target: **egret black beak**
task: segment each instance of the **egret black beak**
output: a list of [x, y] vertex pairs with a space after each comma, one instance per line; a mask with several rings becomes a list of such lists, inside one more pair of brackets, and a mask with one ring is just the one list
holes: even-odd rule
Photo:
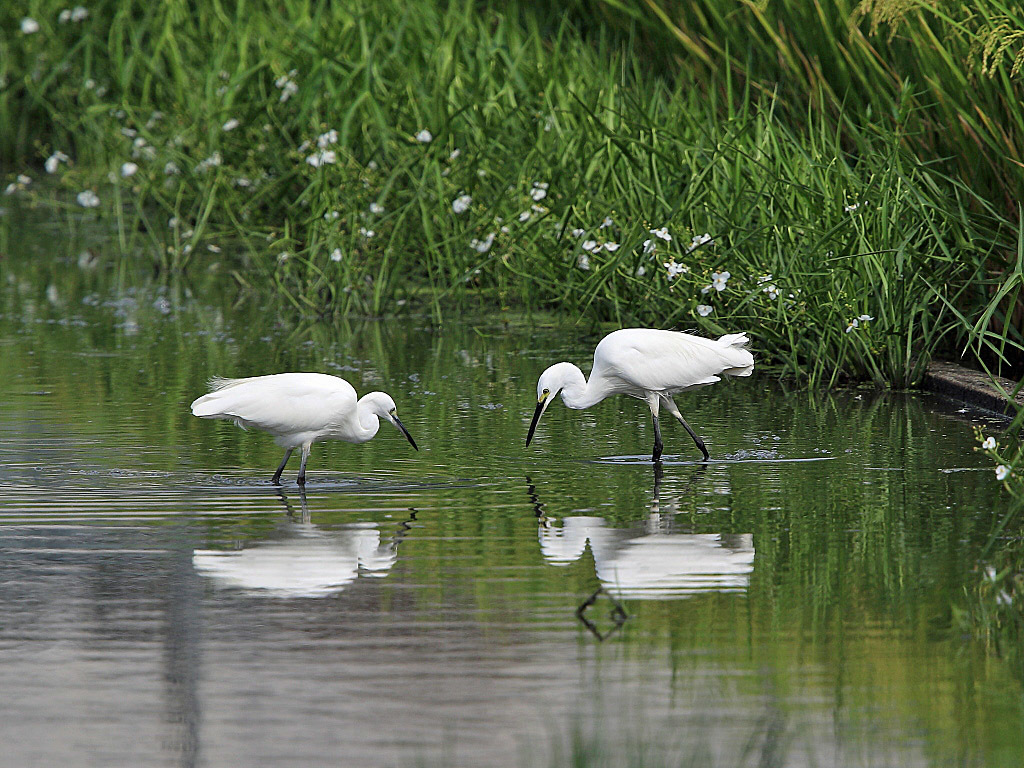
[[545, 410], [545, 406], [548, 396], [541, 398], [538, 402], [535, 411], [527, 436], [526, 445], [529, 446], [540, 418]]
[[412, 436], [398, 417], [396, 413], [392, 413], [391, 416], [395, 425], [404, 435], [413, 448], [418, 451], [418, 447]]

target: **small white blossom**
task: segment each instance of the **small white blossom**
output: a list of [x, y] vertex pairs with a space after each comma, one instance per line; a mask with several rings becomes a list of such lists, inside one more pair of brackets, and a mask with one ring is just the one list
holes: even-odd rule
[[714, 243], [709, 233], [705, 233], [702, 235], [695, 235], [691, 240], [690, 244], [686, 249], [686, 253], [689, 253], [701, 246], [708, 243]]
[[861, 203], [857, 202], [852, 204], [844, 205], [844, 212], [852, 212], [860, 207]]
[[471, 196], [467, 195], [461, 195], [452, 202], [452, 209], [457, 214], [461, 214], [468, 210], [472, 202]]
[[317, 145], [319, 149], [324, 149], [333, 144], [337, 143], [338, 139], [338, 134], [336, 130], [332, 129], [317, 136]]
[[220, 166], [222, 163], [222, 158], [219, 152], [214, 151], [210, 156], [199, 163], [196, 167], [196, 172], [204, 172], [210, 168]]
[[40, 27], [39, 23], [34, 19], [30, 17], [21, 18], [20, 27], [21, 32], [26, 35], [35, 33], [39, 31]]
[[340, 212], [336, 211], [329, 211], [324, 214], [323, 218], [327, 221], [333, 221], [337, 220], [340, 216]]
[[543, 199], [547, 196], [547, 191], [540, 188], [534, 187], [530, 193], [531, 198], [535, 201], [539, 201]]
[[277, 258], [278, 262], [283, 264], [289, 260], [290, 256], [289, 252], [285, 251], [279, 253]]
[[496, 236], [496, 232], [490, 232], [484, 240], [472, 239], [470, 242], [470, 247], [482, 254], [488, 252], [492, 246], [493, 243]]
[[589, 252], [592, 252], [600, 248], [599, 247], [596, 240], [585, 240], [581, 245], [582, 249]]
[[368, 239], [372, 238], [376, 235], [375, 231], [368, 229], [364, 227], [360, 227], [359, 234]]
[[712, 287], [719, 292], [725, 290], [727, 282], [731, 276], [731, 275], [728, 271], [712, 272]]
[[574, 228], [571, 232], [572, 235], [576, 237], [581, 237], [586, 234], [585, 230], [580, 228]]
[[89, 15], [88, 9], [82, 6], [77, 6], [70, 11], [70, 20], [73, 22], [80, 22], [86, 20]]
[[44, 164], [45, 169], [49, 173], [55, 173], [61, 162], [65, 162], [70, 159], [64, 152], [57, 151], [48, 157]]
[[337, 159], [336, 153], [332, 150], [322, 150], [307, 157], [305, 162], [315, 168], [328, 164], [335, 164]]
[[613, 219], [610, 217], [605, 217], [599, 227], [600, 229], [607, 228], [613, 226]]
[[993, 436], [986, 437], [982, 443], [982, 449], [987, 450], [994, 450], [996, 447], [996, 441]]
[[996, 597], [996, 601], [998, 605], [1004, 606], [1008, 606], [1012, 604], [1013, 600], [1012, 596], [1005, 590], [1000, 590]]
[[231, 131], [238, 127], [240, 125], [240, 121], [235, 118], [231, 118], [222, 125], [222, 130], [226, 132]]
[[449, 161], [454, 161], [459, 157], [461, 153], [461, 149], [455, 148], [449, 155]]
[[709, 315], [713, 312], [713, 307], [709, 305], [701, 304], [696, 305], [696, 310], [700, 316], [705, 317]]
[[774, 300], [778, 298], [780, 294], [778, 287], [774, 284], [770, 284], [763, 289], [763, 292], [766, 293], [771, 300]]
[[667, 228], [664, 226], [658, 229], [653, 229], [649, 230], [650, 234], [667, 242], [671, 242], [672, 236], [668, 233]]
[[285, 102], [298, 91], [298, 84], [292, 79], [298, 70], [291, 70], [288, 75], [279, 77], [275, 82], [275, 86], [281, 90], [280, 102]]
[[608, 242], [604, 244], [604, 248], [609, 252], [613, 252], [618, 250], [621, 244], [614, 242]]
[[668, 269], [667, 279], [671, 281], [678, 275], [689, 271], [685, 265], [679, 264], [674, 261], [662, 263]]
[[369, 206], [369, 210], [371, 214], [377, 215], [384, 214], [385, 210], [384, 206], [376, 202], [371, 202]]
[[133, 176], [138, 170], [138, 164], [131, 162], [124, 162], [120, 168], [120, 173], [123, 178], [127, 178]]
[[590, 264], [588, 255], [584, 253], [579, 254], [577, 262], [579, 269], [586, 271], [590, 270]]
[[343, 256], [342, 252], [340, 248], [336, 248], [331, 252], [330, 257], [331, 261], [335, 262], [339, 262], [342, 260]]
[[849, 333], [859, 327], [860, 323], [858, 319], [855, 318], [847, 322], [848, 324], [845, 330], [846, 333]]
[[528, 221], [532, 217], [532, 213], [529, 211], [525, 211], [520, 213], [517, 220], [521, 223]]
[[998, 481], [1002, 481], [1006, 479], [1010, 474], [1010, 468], [1003, 464], [999, 464], [995, 469], [995, 474]]
[[993, 566], [989, 565], [985, 567], [985, 572], [986, 578], [990, 581], [995, 582], [997, 577], [996, 569]]
[[430, 143], [433, 139], [433, 135], [429, 130], [425, 129], [421, 129], [415, 136], [416, 140], [421, 143]]
[[93, 190], [84, 190], [78, 194], [76, 198], [78, 203], [83, 207], [89, 208], [93, 208], [100, 205], [100, 199]]
[[375, 171], [379, 169], [378, 163], [374, 160], [370, 160], [367, 164], [367, 169], [371, 171]]
[[773, 278], [772, 274], [768, 273], [757, 278], [757, 283], [762, 284], [772, 282]]
[[656, 243], [654, 239], [649, 239], [644, 241], [643, 246], [643, 254], [651, 254], [655, 252], [656, 248]]
[[172, 161], [170, 161], [165, 164], [163, 171], [164, 170], [165, 175], [175, 175], [180, 174], [180, 169], [177, 164]]
[[638, 266], [636, 272], [636, 276], [641, 277], [646, 273], [646, 269], [643, 265], [639, 265], [641, 266]]
[[863, 314], [859, 316], [858, 320], [862, 322], [869, 322], [875, 319], [871, 316], [866, 314]]

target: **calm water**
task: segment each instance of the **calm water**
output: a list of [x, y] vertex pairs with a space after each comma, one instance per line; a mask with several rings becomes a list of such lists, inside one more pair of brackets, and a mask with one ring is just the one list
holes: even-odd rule
[[[493, 318], [433, 330], [425, 322], [303, 323], [195, 285], [125, 288], [103, 263], [31, 251], [3, 263], [0, 363], [4, 384], [0, 415], [0, 764], [14, 766], [234, 766], [241, 765], [462, 766], [564, 765], [574, 756], [594, 765], [849, 766], [1017, 766], [1024, 763], [1020, 684], [954, 628], [950, 610], [976, 578], [977, 555], [1005, 504], [987, 461], [974, 454], [973, 419], [928, 396], [790, 390], [761, 375], [679, 398], [683, 413], [707, 441], [715, 461], [704, 467], [685, 432], [664, 421], [667, 461], [660, 476], [646, 460], [654, 437], [643, 404], [620, 398], [581, 413], [553, 405], [529, 450], [524, 445], [540, 369], [562, 358], [588, 365], [594, 339], [584, 333], [528, 329]], [[187, 409], [209, 375], [248, 375], [283, 370], [317, 370], [345, 375], [361, 392], [380, 387], [391, 393], [421, 452], [386, 425], [370, 444], [315, 446], [305, 495], [295, 486], [296, 458], [280, 490], [268, 483], [281, 453], [267, 436], [193, 418]]]

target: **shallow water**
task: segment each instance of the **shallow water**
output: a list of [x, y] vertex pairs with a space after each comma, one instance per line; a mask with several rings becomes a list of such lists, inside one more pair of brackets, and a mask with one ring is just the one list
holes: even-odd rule
[[[529, 449], [524, 446], [538, 372], [560, 358], [586, 364], [594, 340], [579, 332], [532, 330], [491, 317], [437, 330], [417, 320], [349, 324], [303, 323], [188, 285], [125, 287], [102, 266], [82, 271], [71, 252], [62, 260], [30, 253], [5, 265], [0, 343], [5, 395], [0, 405], [0, 765], [233, 765], [483, 766], [589, 764], [823, 766], [1021, 765], [1021, 687], [998, 662], [955, 631], [950, 609], [975, 579], [978, 554], [1005, 504], [987, 461], [974, 453], [973, 425], [986, 423], [926, 395], [792, 391], [760, 374], [678, 398], [687, 420], [705, 437], [714, 460], [704, 466], [687, 434], [664, 421], [667, 461], [657, 474], [648, 458], [653, 435], [643, 403], [620, 398], [579, 413], [552, 406]], [[268, 482], [281, 453], [267, 436], [190, 417], [188, 405], [211, 375], [248, 375], [282, 370], [320, 370], [345, 376], [359, 389], [389, 391], [421, 451], [387, 427], [368, 445], [316, 445], [304, 494], [296, 487], [294, 459], [279, 490]]]

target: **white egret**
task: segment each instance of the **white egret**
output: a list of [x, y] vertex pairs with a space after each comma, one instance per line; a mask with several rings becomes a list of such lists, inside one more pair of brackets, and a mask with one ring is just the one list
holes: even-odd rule
[[272, 479], [276, 485], [294, 449], [301, 446], [301, 462], [297, 480], [300, 486], [305, 484], [305, 470], [312, 444], [327, 439], [358, 443], [366, 442], [377, 434], [380, 418], [388, 421], [404, 434], [414, 449], [419, 450], [411, 435], [399, 419], [393, 399], [384, 392], [371, 392], [358, 399], [355, 389], [344, 379], [321, 373], [284, 373], [255, 377], [235, 379], [214, 378], [210, 380], [211, 392], [196, 399], [191, 405], [193, 415], [204, 418], [233, 420], [242, 429], [257, 428], [273, 435], [277, 444], [285, 449], [285, 454]]
[[724, 335], [716, 340], [680, 332], [650, 329], [622, 329], [605, 336], [595, 348], [593, 365], [589, 381], [576, 365], [564, 361], [551, 366], [540, 375], [537, 386], [538, 403], [526, 438], [529, 446], [541, 416], [559, 392], [565, 405], [572, 409], [586, 409], [614, 394], [624, 394], [646, 401], [652, 414], [655, 436], [652, 459], [659, 462], [663, 449], [658, 412], [662, 405], [679, 421], [693, 439], [707, 461], [710, 457], [703, 441], [685, 421], [672, 398], [674, 394], [719, 382], [721, 374], [736, 376], [750, 376], [755, 362], [752, 355], [745, 347], [749, 338], [743, 333]]

